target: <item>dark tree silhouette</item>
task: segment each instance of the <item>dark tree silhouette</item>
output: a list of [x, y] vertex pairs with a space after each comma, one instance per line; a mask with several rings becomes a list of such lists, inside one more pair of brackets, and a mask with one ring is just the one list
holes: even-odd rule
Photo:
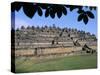
[[19, 2], [15, 2], [11, 4], [12, 8], [11, 6], [11, 10], [12, 12], [16, 11], [14, 10], [19, 11], [22, 7], [24, 12], [28, 17], [32, 18], [35, 14], [37, 12], [39, 16], [42, 16], [43, 14], [43, 10], [45, 10], [45, 17], [48, 17], [49, 16], [54, 19], [56, 14], [58, 17], [59, 18], [61, 18], [62, 15], [67, 15], [67, 8], [69, 8], [71, 12], [75, 9], [78, 9], [77, 13], [79, 14], [77, 21], [79, 22], [83, 20], [84, 24], [87, 24], [90, 18], [93, 19], [94, 19], [95, 16], [94, 15], [91, 10], [96, 10], [96, 9], [95, 5], [94, 7], [90, 6], [87, 6], [85, 7], [90, 9], [87, 11], [86, 12], [83, 8], [83, 6], [71, 5], [67, 5], [53, 4], [47, 4], [41, 3], [43, 4], [39, 3], [33, 3]]

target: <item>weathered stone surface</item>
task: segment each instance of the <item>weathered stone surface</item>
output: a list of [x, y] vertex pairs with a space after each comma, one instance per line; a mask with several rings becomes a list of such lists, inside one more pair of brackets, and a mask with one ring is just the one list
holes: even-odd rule
[[[79, 31], [74, 29], [62, 28], [64, 29], [52, 28], [38, 28], [40, 29], [34, 28], [35, 29], [29, 28], [27, 29], [28, 28], [23, 29], [15, 30], [15, 48], [16, 50], [20, 50], [20, 51], [16, 51], [17, 54], [15, 55], [18, 56], [22, 54], [23, 55], [27, 55], [28, 52], [28, 55], [32, 55], [33, 54], [34, 56], [35, 50], [37, 50], [37, 54], [51, 54], [49, 53], [54, 54], [65, 53], [69, 51], [72, 52], [74, 52], [78, 50], [82, 50], [82, 48], [86, 43], [89, 46], [95, 46], [96, 48], [97, 44], [97, 40], [95, 36], [96, 35], [91, 35], [89, 32], [87, 33], [83, 31]], [[22, 49], [22, 52], [19, 52], [21, 51]], [[67, 55], [66, 53], [65, 55]]]

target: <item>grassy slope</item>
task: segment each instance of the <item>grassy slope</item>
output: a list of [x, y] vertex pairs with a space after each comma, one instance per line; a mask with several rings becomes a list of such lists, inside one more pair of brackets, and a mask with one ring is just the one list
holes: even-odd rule
[[37, 61], [30, 60], [26, 60], [24, 61], [20, 60], [16, 60], [16, 72], [30, 72], [45, 71], [51, 71], [64, 70], [68, 70], [79, 69], [83, 69], [96, 68], [97, 66], [97, 59], [96, 55], [86, 55], [84, 56], [73, 56], [60, 58], [52, 59], [47, 60], [47, 58], [45, 61], [45, 59], [35, 62]]

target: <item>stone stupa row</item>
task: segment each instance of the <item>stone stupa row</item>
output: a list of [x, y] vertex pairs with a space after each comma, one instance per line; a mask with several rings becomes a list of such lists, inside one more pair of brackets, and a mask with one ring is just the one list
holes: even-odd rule
[[78, 46], [74, 44], [76, 44], [77, 41], [79, 44], [79, 46], [81, 46], [85, 44], [92, 45], [96, 45], [97, 39], [95, 35], [93, 34], [88, 33], [90, 32], [81, 31], [76, 29], [66, 28], [54, 27], [56, 26], [50, 27], [45, 26], [43, 27], [33, 27], [35, 26], [29, 27], [29, 25], [26, 29], [23, 25], [20, 29], [16, 29], [15, 32], [15, 49], [27, 49], [38, 48], [53, 47], [65, 47]]

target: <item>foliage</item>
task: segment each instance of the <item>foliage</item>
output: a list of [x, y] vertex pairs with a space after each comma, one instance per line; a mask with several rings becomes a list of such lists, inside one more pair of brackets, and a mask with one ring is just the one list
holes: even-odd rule
[[82, 21], [86, 24], [87, 24], [90, 17], [91, 18], [93, 19], [94, 17], [93, 13], [89, 11], [80, 10], [77, 12], [81, 15], [78, 16], [78, 21], [84, 20]]
[[79, 13], [78, 20], [78, 21], [82, 21], [82, 19], [84, 23], [87, 24], [89, 20], [89, 18], [94, 19], [94, 15], [91, 10], [95, 10], [96, 10], [96, 7], [86, 6], [86, 7], [90, 9], [89, 11], [84, 11], [83, 6], [65, 5], [51, 4], [47, 4], [33, 3], [18, 2], [14, 2], [16, 3], [12, 3], [12, 8], [11, 9], [13, 13], [15, 10], [18, 11], [21, 9], [22, 6], [24, 12], [28, 17], [32, 18], [35, 14], [37, 12], [39, 16], [42, 16], [43, 14], [43, 10], [45, 10], [45, 17], [48, 17], [49, 16], [54, 19], [56, 14], [58, 17], [59, 18], [61, 18], [62, 15], [67, 15], [68, 11], [67, 13], [67, 8], [69, 8], [71, 12], [75, 9], [78, 9], [78, 15]]

